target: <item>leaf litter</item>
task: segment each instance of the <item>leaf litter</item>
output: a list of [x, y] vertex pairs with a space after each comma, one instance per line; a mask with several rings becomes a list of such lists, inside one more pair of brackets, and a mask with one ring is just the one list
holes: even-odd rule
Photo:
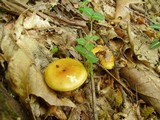
[[[2, 0], [0, 3], [0, 9], [2, 14], [0, 17], [1, 27], [0, 44], [1, 54], [4, 58], [0, 60], [8, 63], [7, 69], [5, 69], [5, 81], [11, 90], [16, 93], [20, 100], [28, 110], [32, 119], [50, 119], [50, 118], [74, 120], [101, 120], [138, 119], [142, 120], [149, 119], [159, 119], [160, 109], [159, 104], [160, 100], [159, 95], [160, 90], [159, 85], [160, 78], [159, 74], [160, 58], [160, 48], [150, 49], [150, 45], [155, 38], [160, 39], [158, 36], [159, 30], [150, 27], [154, 22], [159, 23], [159, 10], [156, 6], [160, 5], [156, 0], [150, 1], [116, 0], [106, 0], [108, 1], [98, 0], [89, 1], [85, 4], [89, 7], [85, 10], [95, 11], [96, 15], [92, 18], [98, 19], [98, 21], [92, 21], [93, 24], [92, 29], [87, 15], [80, 12], [79, 9], [82, 6], [78, 0], [64, 0], [60, 1], [54, 0], [42, 1], [30, 1], [26, 0], [22, 2], [18, 0], [10, 1]], [[80, 55], [75, 49], [77, 43], [77, 39], [86, 37], [92, 31], [97, 37], [97, 41], [91, 44], [92, 48], [99, 45], [106, 46], [114, 53], [115, 65], [112, 70], [108, 70], [98, 62], [93, 65], [93, 78], [89, 75], [85, 83], [79, 88], [70, 92], [60, 92], [52, 90], [45, 83], [43, 75], [45, 69], [49, 63], [56, 59], [67, 57], [71, 57], [80, 61], [88, 68], [89, 66], [85, 60], [85, 55]], [[91, 79], [95, 83], [91, 85]], [[104, 19], [101, 19], [101, 15], [103, 15]], [[56, 48], [55, 52], [51, 51]], [[98, 54], [104, 55], [103, 52]], [[142, 13], [146, 10], [146, 14]], [[88, 47], [84, 49], [90, 50]], [[79, 40], [79, 43], [84, 42]]]

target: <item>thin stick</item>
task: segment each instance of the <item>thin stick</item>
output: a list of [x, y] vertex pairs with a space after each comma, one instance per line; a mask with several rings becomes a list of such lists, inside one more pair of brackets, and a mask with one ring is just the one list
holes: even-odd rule
[[93, 65], [91, 62], [91, 68], [90, 72], [91, 78], [91, 84], [92, 98], [92, 104], [93, 114], [94, 120], [98, 120], [98, 117], [96, 109], [96, 95], [95, 84], [93, 70]]
[[96, 63], [98, 66], [102, 68], [113, 78], [126, 90], [131, 94], [132, 94], [131, 90], [129, 90], [126, 86], [121, 80], [117, 78], [105, 68], [100, 64], [98, 63]]
[[[0, 8], [2, 7], [4, 9], [8, 11], [13, 13], [14, 12], [17, 14], [15, 15], [19, 15], [23, 12], [27, 10], [28, 13], [30, 14], [34, 12], [34, 9], [31, 9], [33, 8], [26, 5], [23, 5], [23, 4], [11, 1], [3, 0], [2, 1], [5, 6], [1, 6], [1, 5], [0, 3]], [[62, 16], [50, 14], [50, 13], [41, 12], [37, 12], [37, 16], [38, 15], [43, 18], [46, 19], [48, 19], [49, 22], [53, 22], [53, 24], [55, 19], [56, 19], [63, 22], [68, 24], [77, 26], [84, 27], [86, 26], [86, 21], [76, 20], [73, 21]]]

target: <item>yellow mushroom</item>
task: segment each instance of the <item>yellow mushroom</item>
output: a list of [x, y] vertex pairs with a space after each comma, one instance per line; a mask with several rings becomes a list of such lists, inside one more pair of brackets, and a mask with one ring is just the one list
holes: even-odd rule
[[64, 58], [53, 61], [51, 64], [50, 63], [46, 69], [44, 74], [45, 80], [48, 86], [54, 90], [59, 91], [71, 91], [79, 87], [84, 83], [87, 78], [87, 72], [85, 68], [82, 63], [77, 60], [70, 58]]
[[112, 52], [112, 50], [111, 52], [107, 46], [102, 46], [100, 45], [96, 47], [92, 50], [93, 54], [95, 54], [99, 59], [101, 65], [107, 69], [110, 69], [108, 70], [113, 69], [114, 65], [114, 56]]

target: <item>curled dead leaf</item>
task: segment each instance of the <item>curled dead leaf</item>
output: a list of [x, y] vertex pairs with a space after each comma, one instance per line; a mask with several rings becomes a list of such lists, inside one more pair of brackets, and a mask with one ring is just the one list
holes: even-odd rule
[[51, 106], [48, 112], [47, 113], [46, 118], [50, 116], [55, 116], [57, 119], [62, 120], [66, 120], [67, 118], [64, 112], [59, 108], [55, 106]]
[[[44, 46], [39, 43], [31, 36], [23, 34], [24, 29], [22, 25], [23, 17], [20, 16], [20, 19], [18, 19], [14, 27], [17, 29], [13, 29], [11, 25], [6, 26], [5, 29], [3, 37], [0, 42], [1, 48], [8, 63], [8, 68], [7, 73], [8, 71], [9, 80], [12, 89], [20, 96], [21, 100], [25, 103], [29, 100], [30, 101], [30, 96], [34, 95], [38, 98], [42, 98], [44, 101], [50, 105], [62, 106], [66, 106], [75, 107], [75, 105], [72, 101], [67, 98], [58, 98], [56, 93], [48, 87], [44, 81], [42, 70], [49, 62], [47, 58], [48, 58], [46, 53], [50, 52], [44, 47]], [[17, 33], [13, 36], [12, 33]], [[34, 103], [32, 103], [32, 106], [34, 106]], [[30, 103], [27, 102], [29, 105]]]
[[139, 3], [142, 1], [140, 0], [116, 0], [116, 5], [117, 3], [116, 8], [115, 19], [118, 19], [119, 17], [123, 19], [124, 20], [128, 21], [128, 17], [127, 17], [129, 14], [130, 10], [129, 9], [129, 5], [132, 3]]
[[145, 100], [146, 102], [146, 100], [150, 102], [155, 109], [160, 113], [160, 106], [158, 104], [154, 104], [157, 102], [160, 103], [160, 83], [159, 85], [160, 79], [158, 74], [157, 74], [153, 71], [152, 71], [148, 68], [143, 65], [138, 64], [136, 68], [134, 67], [126, 67], [122, 68], [120, 72], [121, 76], [127, 80], [132, 89], [136, 90], [136, 91], [144, 96], [145, 96], [144, 102]]

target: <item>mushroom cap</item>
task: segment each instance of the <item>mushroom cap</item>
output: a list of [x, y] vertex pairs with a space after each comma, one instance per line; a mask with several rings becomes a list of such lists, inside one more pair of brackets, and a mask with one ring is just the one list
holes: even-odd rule
[[87, 78], [87, 72], [85, 68], [82, 63], [77, 60], [70, 58], [63, 58], [54, 61], [50, 64], [48, 66], [46, 69], [44, 74], [45, 80], [48, 86], [54, 90], [59, 91], [70, 91], [75, 89], [79, 87], [84, 83]]

